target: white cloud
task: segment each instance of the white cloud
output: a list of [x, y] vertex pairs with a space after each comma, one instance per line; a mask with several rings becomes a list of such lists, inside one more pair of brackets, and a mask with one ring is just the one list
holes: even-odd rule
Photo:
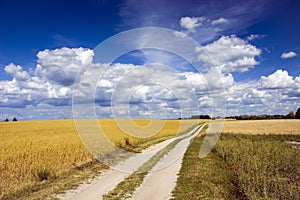
[[182, 17], [180, 20], [180, 25], [181, 27], [186, 29], [190, 32], [194, 33], [196, 32], [196, 28], [202, 25], [202, 22], [206, 20], [205, 19], [204, 17]]
[[11, 75], [17, 80], [24, 81], [30, 78], [30, 75], [25, 71], [23, 71], [22, 67], [18, 65], [16, 65], [12, 63], [8, 65], [4, 68], [5, 72]]
[[84, 48], [67, 48], [65, 47], [60, 49], [50, 50], [46, 49], [46, 50], [38, 52], [37, 56], [38, 58], [38, 63], [37, 70], [40, 75], [47, 78], [48, 81], [54, 82], [61, 85], [68, 86], [72, 85], [75, 81], [76, 75], [80, 67], [91, 65], [93, 55], [94, 55], [92, 50]]
[[295, 111], [299, 107], [300, 87], [297, 82], [300, 78], [290, 76], [287, 71], [281, 70], [277, 70], [276, 72], [267, 76], [262, 76], [260, 80], [256, 81], [237, 82], [232, 86], [226, 90], [227, 104], [227, 111], [228, 115], [255, 114], [286, 114], [291, 111]]
[[50, 104], [62, 106], [66, 104], [70, 105], [70, 100], [72, 89], [72, 85], [74, 82], [77, 73], [80, 67], [91, 65], [93, 53], [92, 50], [81, 48], [63, 48], [59, 49], [39, 51], [37, 55], [38, 59], [38, 63], [35, 69], [28, 72], [23, 70], [21, 66], [11, 63], [4, 68], [6, 73], [12, 76], [11, 81], [0, 81], [2, 87], [0, 87], [0, 96], [3, 100], [0, 103], [0, 107], [24, 107], [28, 105]]
[[[10, 64], [5, 67], [5, 72], [11, 75], [13, 79], [0, 81], [0, 115], [16, 110], [16, 115], [25, 118], [44, 118], [48, 114], [48, 118], [71, 117], [71, 98], [74, 80], [79, 68], [85, 65], [79, 85], [79, 91], [82, 98], [94, 94], [91, 88], [97, 86], [96, 97], [96, 111], [99, 117], [111, 117], [112, 99], [117, 114], [123, 116], [129, 113], [133, 116], [149, 116], [163, 118], [167, 116], [173, 118], [195, 114], [200, 110], [202, 114], [210, 114], [210, 107], [221, 108], [225, 106], [221, 99], [227, 97], [227, 114], [239, 114], [280, 113], [292, 110], [299, 105], [300, 89], [300, 76], [293, 78], [287, 71], [279, 70], [269, 76], [262, 76], [260, 80], [255, 82], [235, 82], [232, 72], [237, 71], [245, 71], [257, 64], [254, 58], [260, 54], [260, 50], [235, 36], [224, 36], [213, 43], [198, 49], [201, 58], [205, 60], [210, 66], [205, 72], [197, 73], [193, 71], [183, 70], [177, 71], [164, 65], [150, 64], [144, 65], [123, 64], [117, 63], [110, 65], [92, 63], [93, 51], [85, 48], [70, 49], [66, 48], [51, 50], [45, 50], [38, 53], [38, 62], [35, 69], [28, 72], [18, 65]], [[205, 55], [209, 55], [215, 61], [211, 63]], [[55, 71], [61, 72], [63, 76], [56, 77]], [[19, 108], [24, 110], [19, 113]], [[158, 57], [159, 61], [164, 57]], [[87, 108], [82, 106], [83, 110]]]
[[174, 31], [174, 35], [178, 37], [183, 38], [187, 37], [187, 35], [185, 33], [177, 31]]
[[214, 20], [210, 23], [215, 26], [216, 25], [225, 24], [229, 22], [229, 20], [224, 18], [221, 18]]
[[292, 76], [289, 76], [288, 72], [284, 70], [280, 70], [280, 69], [278, 70], [272, 74], [266, 77], [264, 76], [262, 76], [260, 81], [261, 85], [262, 88], [273, 89], [279, 89], [292, 87], [295, 82], [294, 81]]
[[250, 35], [245, 39], [248, 41], [250, 41], [262, 38], [266, 36], [266, 35], [252, 34]]
[[292, 58], [296, 56], [297, 54], [295, 52], [291, 51], [292, 52], [283, 53], [281, 54], [281, 58], [284, 59]]
[[208, 73], [204, 75], [206, 79], [208, 87], [211, 90], [219, 89], [223, 89], [231, 87], [234, 83], [234, 80], [232, 74], [228, 73], [230, 74], [225, 75], [225, 74], [221, 72], [221, 68], [211, 68], [208, 72]]
[[240, 71], [238, 72], [243, 72], [247, 71], [252, 68], [260, 62], [255, 60], [255, 57], [260, 55], [261, 50], [234, 35], [229, 36], [223, 36], [218, 40], [212, 43], [202, 47], [196, 49], [200, 54], [198, 59], [207, 63], [213, 67], [219, 66], [218, 67], [222, 66], [222, 72], [226, 73], [231, 72]]

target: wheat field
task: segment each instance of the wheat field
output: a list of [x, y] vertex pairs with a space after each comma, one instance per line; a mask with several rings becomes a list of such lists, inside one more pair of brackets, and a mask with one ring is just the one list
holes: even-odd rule
[[[73, 120], [38, 120], [36, 121], [0, 122], [0, 198], [4, 195], [11, 194], [23, 188], [28, 187], [41, 181], [44, 179], [57, 177], [75, 167], [94, 160], [93, 156], [89, 153], [83, 144], [77, 132], [75, 124]], [[117, 123], [112, 119], [102, 119], [97, 121], [108, 138], [114, 143], [119, 146], [125, 146], [129, 144], [133, 147], [155, 139], [174, 135], [190, 127], [199, 121], [193, 120], [167, 120], [163, 121], [157, 120], [152, 120], [136, 119], [132, 121], [126, 120], [122, 120]], [[142, 132], [143, 137], [136, 137], [138, 133], [134, 133], [134, 126], [138, 126]], [[148, 136], [152, 131], [156, 131], [154, 135]], [[127, 135], [128, 131], [132, 131], [134, 134]], [[125, 132], [119, 127], [123, 127], [127, 132]], [[161, 129], [155, 128], [159, 125]]]
[[225, 134], [255, 134], [253, 135], [262, 134], [282, 134], [286, 135], [291, 134], [300, 134], [300, 120], [295, 120], [293, 119], [289, 120], [283, 119], [285, 120], [241, 120], [225, 121], [224, 124], [222, 133]]

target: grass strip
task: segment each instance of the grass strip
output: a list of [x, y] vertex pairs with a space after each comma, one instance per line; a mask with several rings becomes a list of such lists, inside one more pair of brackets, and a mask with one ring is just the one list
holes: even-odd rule
[[205, 158], [199, 159], [199, 151], [204, 139], [206, 129], [205, 127], [197, 137], [194, 140], [186, 152], [183, 159], [182, 167], [180, 171], [176, 186], [172, 192], [172, 199], [180, 200], [201, 199], [237, 199], [235, 195], [236, 193], [235, 183], [231, 181], [235, 179], [233, 174], [228, 170], [223, 161], [219, 156], [213, 153], [209, 153]]
[[186, 137], [179, 138], [175, 140], [162, 149], [152, 157], [133, 173], [127, 177], [121, 182], [111, 191], [107, 194], [103, 195], [103, 199], [106, 200], [116, 200], [127, 199], [131, 197], [132, 197], [133, 193], [134, 193], [135, 189], [141, 185], [145, 177], [150, 171], [159, 161], [162, 157], [172, 150], [179, 142], [189, 137], [195, 133], [193, 133], [185, 136]]

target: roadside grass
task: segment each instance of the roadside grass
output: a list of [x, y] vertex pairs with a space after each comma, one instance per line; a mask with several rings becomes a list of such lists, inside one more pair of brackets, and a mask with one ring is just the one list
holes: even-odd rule
[[240, 191], [249, 199], [300, 199], [300, 150], [286, 143], [285, 141], [300, 141], [300, 135], [259, 135], [255, 136], [247, 135], [224, 135], [216, 147], [216, 150], [224, 162], [231, 168], [238, 180], [237, 185]]
[[[157, 153], [153, 156], [139, 168], [133, 173], [131, 174], [127, 177], [121, 182], [111, 191], [107, 194], [103, 195], [103, 199], [106, 200], [118, 200], [131, 198], [136, 188], [140, 186], [142, 183], [145, 177], [151, 170], [159, 161], [162, 157], [172, 150], [178, 143], [187, 138], [191, 136], [193, 134], [189, 134], [181, 138], [179, 138], [175, 140], [162, 149]], [[193, 127], [181, 134], [179, 135], [183, 135], [189, 131], [196, 127], [197, 126], [193, 126]]]
[[201, 159], [198, 157], [199, 153], [199, 149], [203, 141], [203, 135], [197, 136], [185, 155], [177, 184], [173, 192], [173, 199], [253, 199], [300, 199], [300, 151], [299, 147], [288, 143], [285, 141], [300, 141], [300, 135], [237, 135], [228, 134], [221, 135], [216, 146], [205, 158]]
[[201, 159], [199, 157], [199, 151], [204, 139], [206, 128], [201, 131], [201, 133], [194, 140], [186, 152], [183, 159], [182, 167], [180, 171], [176, 186], [173, 191], [173, 199], [179, 200], [200, 199], [238, 199], [235, 197], [236, 191], [235, 182], [234, 184], [235, 179], [234, 175], [223, 162], [221, 158], [215, 153], [209, 153], [205, 158]]

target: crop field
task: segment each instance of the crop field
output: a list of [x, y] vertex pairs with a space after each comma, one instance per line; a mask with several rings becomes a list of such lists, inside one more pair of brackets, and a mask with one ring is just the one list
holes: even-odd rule
[[[82, 143], [78, 134], [73, 120], [50, 120], [46, 121], [4, 122], [0, 123], [0, 198], [5, 195], [12, 194], [17, 191], [27, 188], [35, 184], [44, 182], [50, 180], [55, 179], [65, 172], [71, 170], [72, 168], [81, 166], [86, 163], [94, 161], [94, 159]], [[151, 127], [156, 130], [155, 126], [150, 126], [156, 123], [162, 125], [161, 130], [151, 137], [137, 137], [138, 132], [133, 135], [128, 135], [118, 127], [114, 120], [110, 119], [104, 119], [98, 121], [108, 138], [117, 145], [125, 147], [129, 145], [131, 149], [139, 149], [144, 148], [153, 143], [170, 137], [189, 128], [199, 121], [193, 120], [188, 120], [184, 121], [176, 120], [168, 120], [163, 123], [158, 120], [155, 121], [138, 119], [134, 120], [134, 124], [146, 129], [145, 133], [153, 131]], [[121, 127], [131, 123], [126, 120], [119, 122], [124, 124]]]
[[173, 199], [280, 199], [300, 199], [300, 147], [299, 120], [270, 120], [262, 121], [235, 121], [225, 122], [224, 130], [213, 150], [204, 159], [199, 159], [199, 147], [203, 141], [204, 132], [196, 138], [184, 156], [183, 165], [176, 187], [173, 192]]
[[253, 135], [262, 134], [300, 134], [300, 120], [240, 120], [234, 121], [236, 120], [232, 121], [225, 121], [222, 133], [225, 134], [255, 134]]

